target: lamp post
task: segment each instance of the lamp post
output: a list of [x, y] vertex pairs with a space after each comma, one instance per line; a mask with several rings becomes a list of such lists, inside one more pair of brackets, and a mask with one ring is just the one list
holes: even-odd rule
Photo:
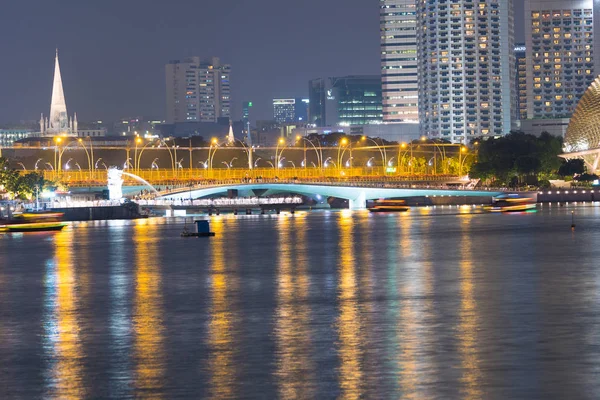
[[42, 161], [44, 160], [41, 158], [39, 158], [36, 162], [34, 166], [34, 170], [37, 170], [38, 168], [38, 164], [41, 160]]
[[140, 137], [136, 137], [135, 140], [134, 160], [134, 171], [136, 175], [140, 173], [138, 172], [140, 168], [139, 166], [138, 153], [138, 145], [142, 143], [142, 139]]
[[[277, 169], [279, 169], [280, 159], [283, 152], [285, 148], [285, 140], [283, 137], [280, 137], [277, 144], [276, 148], [275, 159], [275, 164], [277, 167]], [[282, 145], [284, 146], [281, 150], [281, 152], [279, 152], [279, 146]]]
[[385, 174], [385, 170], [387, 163], [387, 153], [385, 147], [380, 146], [375, 140], [366, 136], [362, 136], [360, 141], [370, 141], [375, 144], [376, 147], [380, 153], [382, 161], [383, 174]]
[[344, 137], [339, 141], [337, 155], [337, 167], [338, 165], [341, 169], [341, 159], [340, 161], [341, 156], [340, 154], [342, 146], [346, 146], [348, 143], [348, 139]]
[[[303, 140], [304, 142], [304, 168], [308, 167], [307, 166], [306, 146], [306, 142], [307, 142], [311, 145], [315, 152], [317, 160], [317, 165], [322, 165], [322, 147], [321, 149], [321, 153], [320, 155], [319, 151], [313, 142], [309, 139], [305, 137], [298, 135], [296, 140]], [[319, 144], [320, 147], [320, 142], [316, 139]]]
[[209, 146], [208, 163], [209, 167], [212, 171], [213, 167], [213, 162], [214, 156], [219, 146], [219, 144], [217, 138], [213, 138], [211, 141], [210, 148]]
[[466, 159], [466, 155], [464, 158], [462, 155], [467, 152], [467, 148], [463, 146], [460, 147], [459, 156], [459, 177], [462, 176], [462, 170], [464, 159]]

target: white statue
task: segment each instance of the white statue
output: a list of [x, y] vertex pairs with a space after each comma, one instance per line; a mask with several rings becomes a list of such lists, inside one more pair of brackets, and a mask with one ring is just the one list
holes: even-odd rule
[[108, 168], [108, 184], [107, 184], [109, 192], [109, 200], [120, 200], [123, 196], [122, 189], [122, 185], [124, 181], [122, 178], [122, 171], [114, 167]]

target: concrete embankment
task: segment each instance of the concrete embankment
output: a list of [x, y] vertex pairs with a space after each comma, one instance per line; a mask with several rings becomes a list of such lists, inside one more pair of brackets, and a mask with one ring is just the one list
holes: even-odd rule
[[571, 189], [565, 190], [545, 189], [537, 192], [537, 201], [541, 203], [558, 202], [589, 202], [600, 201], [600, 189]]
[[81, 221], [104, 220], [118, 220], [143, 218], [144, 216], [140, 214], [138, 207], [134, 204], [130, 205], [126, 204], [121, 206], [89, 207], [63, 208], [56, 208], [52, 210], [64, 213], [63, 219], [66, 221]]

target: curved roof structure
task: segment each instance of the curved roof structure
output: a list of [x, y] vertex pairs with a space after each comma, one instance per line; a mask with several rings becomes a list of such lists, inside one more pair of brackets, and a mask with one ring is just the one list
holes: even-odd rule
[[572, 116], [565, 135], [564, 146], [565, 153], [586, 152], [590, 150], [600, 149], [600, 76], [598, 76], [587, 89], [578, 104]]

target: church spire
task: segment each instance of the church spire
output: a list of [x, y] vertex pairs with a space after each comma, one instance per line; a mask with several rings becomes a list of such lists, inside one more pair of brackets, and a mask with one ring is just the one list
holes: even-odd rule
[[58, 133], [59, 134], [68, 130], [68, 121], [66, 105], [63, 88], [59, 62], [58, 55], [58, 49], [56, 49], [55, 66], [50, 112], [50, 125], [54, 133]]
[[228, 136], [228, 143], [229, 145], [233, 145], [235, 140], [234, 135], [232, 124], [232, 122], [230, 119], [230, 124]]

